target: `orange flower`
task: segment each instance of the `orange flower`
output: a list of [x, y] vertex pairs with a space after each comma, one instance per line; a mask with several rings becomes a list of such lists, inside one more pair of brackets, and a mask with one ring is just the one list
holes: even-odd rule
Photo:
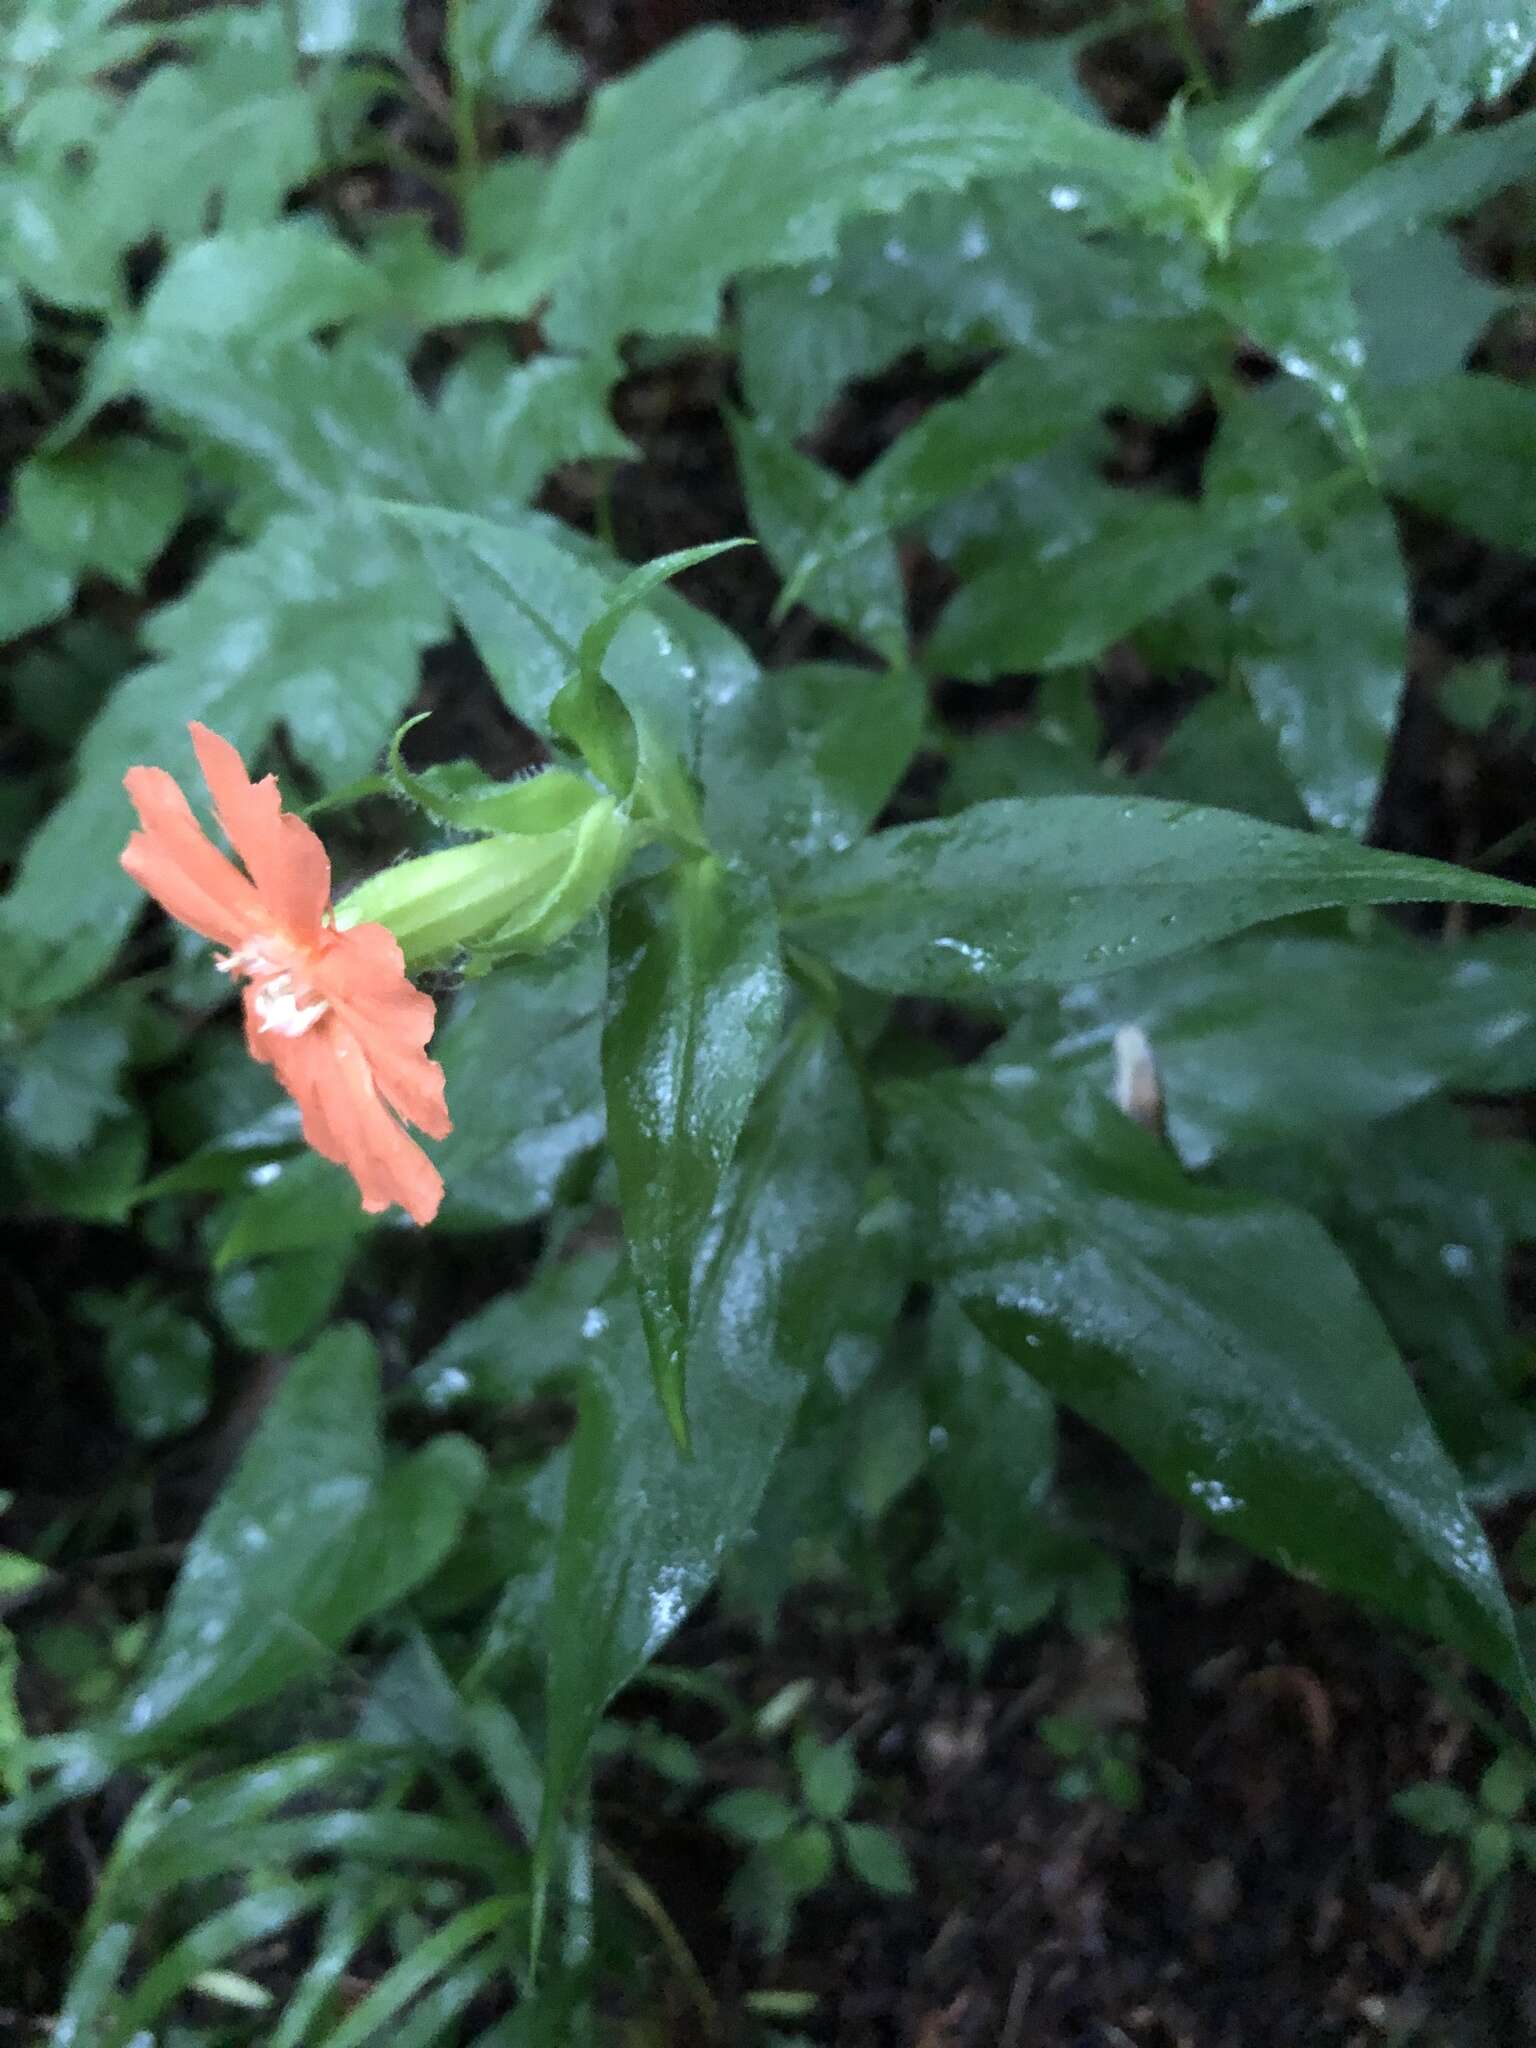
[[299, 818], [283, 812], [273, 777], [253, 783], [232, 744], [195, 722], [188, 727], [219, 823], [247, 872], [242, 872], [205, 836], [178, 784], [162, 769], [136, 765], [124, 782], [141, 824], [122, 854], [122, 866], [171, 916], [227, 950], [217, 965], [242, 982], [247, 1045], [254, 1058], [269, 1064], [301, 1110], [304, 1137], [315, 1150], [352, 1173], [369, 1213], [397, 1202], [420, 1225], [435, 1216], [444, 1188], [438, 1172], [399, 1120], [439, 1139], [451, 1130], [441, 1068], [424, 1051], [435, 1024], [432, 998], [411, 986], [397, 939], [383, 925], [364, 922], [342, 932], [330, 920], [330, 866], [322, 842]]

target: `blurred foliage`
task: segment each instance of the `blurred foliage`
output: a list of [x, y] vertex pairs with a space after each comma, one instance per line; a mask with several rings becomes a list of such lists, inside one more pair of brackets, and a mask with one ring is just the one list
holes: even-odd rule
[[[706, 1594], [766, 1634], [799, 1588], [830, 1587], [867, 1617], [917, 1609], [973, 1667], [1054, 1615], [1082, 1635], [1110, 1625], [1197, 1523], [1469, 1658], [1529, 1710], [1531, 1612], [1512, 1609], [1477, 1513], [1536, 1487], [1530, 1315], [1509, 1280], [1536, 1228], [1536, 1161], [1518, 1097], [1536, 1085], [1527, 847], [1532, 677], [1506, 626], [1536, 533], [1530, 21], [1507, 0], [1273, 0], [1206, 49], [1167, 19], [1020, 39], [946, 9], [906, 62], [871, 69], [820, 28], [700, 28], [607, 78], [535, 0], [281, 0], [141, 13], [111, 0], [14, 0], [0, 32], [0, 385], [12, 486], [1, 541], [0, 804], [0, 1256], [15, 1364], [0, 1653], [1, 2004], [69, 2048], [523, 2048], [607, 2038], [594, 1998], [672, 1980], [718, 2026], [682, 1936], [604, 1824], [603, 1789], [621, 1763], [665, 1810], [738, 1845], [725, 1908], [771, 1952], [836, 1870], [890, 1895], [913, 1885], [898, 1812], [810, 1700], [749, 1709], [710, 1673], [656, 1659]], [[187, 771], [189, 718], [221, 731], [318, 820], [343, 884], [445, 843], [528, 767], [558, 760], [654, 828], [610, 902], [575, 904], [537, 956], [484, 953], [432, 977], [455, 1133], [436, 1153], [449, 1196], [430, 1234], [368, 1215], [242, 1046], [226, 988], [119, 871], [130, 763]], [[1525, 1799], [1489, 1773], [1477, 1805], [1442, 1785], [1404, 1792], [1409, 1819], [1466, 1838], [1481, 1902], [1530, 1851]], [[1061, 1717], [1042, 1728], [1064, 1798], [1137, 1802], [1135, 1744]], [[706, 1736], [612, 1703], [638, 1680], [790, 1754], [743, 1786]], [[1076, 1417], [1121, 1444], [1151, 1479], [1106, 1495]], [[1121, 126], [1092, 87], [1110, 64], [1132, 80]], [[379, 767], [412, 712], [414, 779]]]

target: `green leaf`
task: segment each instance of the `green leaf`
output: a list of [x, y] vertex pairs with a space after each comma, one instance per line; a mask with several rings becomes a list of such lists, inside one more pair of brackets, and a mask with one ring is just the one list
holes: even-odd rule
[[[1125, 341], [1139, 332], [1131, 323], [1104, 328], [1095, 343], [1039, 361], [1031, 355], [1013, 353], [989, 368], [959, 397], [933, 406], [847, 489], [830, 497], [824, 517], [800, 554], [780, 601], [781, 608], [814, 582], [823, 585], [851, 559], [866, 559], [873, 545], [893, 531], [913, 525], [962, 493], [973, 493], [1081, 432], [1122, 390], [1136, 353]], [[1053, 526], [1040, 537], [1061, 554], [1059, 528]], [[1129, 510], [1131, 502], [1123, 493], [1117, 508]]]
[[775, 916], [763, 885], [710, 859], [690, 859], [678, 865], [659, 899], [639, 889], [620, 897], [611, 920], [611, 987], [602, 1054], [609, 1142], [616, 1164], [626, 1232], [659, 1397], [680, 1442], [686, 1440], [684, 1386], [692, 1344], [691, 1292], [701, 1241], [779, 1031], [785, 988]]
[[547, 7], [547, 0], [469, 0], [451, 19], [449, 48], [454, 71], [464, 85], [512, 104], [556, 103], [573, 97], [581, 87], [582, 67], [553, 37], [539, 31], [538, 25]]
[[35, 456], [16, 473], [15, 508], [19, 528], [37, 547], [74, 572], [97, 571], [125, 585], [135, 586], [184, 516], [187, 484], [182, 462], [168, 450], [145, 440], [116, 439], [75, 444], [56, 454]]
[[1513, 301], [1511, 293], [1469, 270], [1454, 235], [1429, 228], [1393, 239], [1362, 238], [1342, 251], [1358, 311], [1369, 378], [1374, 389], [1385, 390], [1451, 377], [1459, 372], [1493, 318]]
[[[582, 636], [611, 619], [626, 577], [581, 560], [555, 523], [514, 525], [423, 508], [385, 508], [419, 542], [430, 573], [471, 636], [510, 710], [539, 733], [552, 732], [551, 708], [566, 682], [580, 671]], [[675, 630], [664, 601], [669, 594], [656, 588], [642, 609], [628, 609], [603, 656], [603, 672], [656, 752], [688, 762], [694, 753], [698, 664]]]
[[24, 533], [17, 521], [0, 534], [0, 642], [11, 641], [64, 615], [74, 598], [75, 578], [67, 566]]
[[[1362, 174], [1322, 197], [1306, 214], [1307, 237], [1321, 246], [1392, 247], [1397, 239], [1431, 223], [1470, 215], [1483, 200], [1528, 174], [1536, 160], [1536, 112], [1528, 112], [1508, 120], [1434, 138], [1417, 148], [1386, 158], [1367, 151]], [[1345, 259], [1353, 263], [1356, 251], [1348, 251]]]
[[791, 934], [857, 980], [898, 992], [980, 997], [1036, 982], [1064, 983], [1154, 961], [1270, 920], [1324, 907], [1399, 901], [1457, 901], [1536, 907], [1536, 892], [1469, 870], [1255, 822], [1235, 814], [1149, 798], [1067, 797], [980, 803], [956, 817], [881, 832], [847, 853], [828, 857], [806, 876], [785, 914]]
[[212, 1340], [202, 1324], [163, 1302], [150, 1301], [137, 1308], [123, 1301], [105, 1333], [104, 1360], [118, 1416], [130, 1433], [141, 1441], [153, 1443], [187, 1431], [204, 1418], [212, 1396]]
[[1124, 491], [1091, 536], [1066, 547], [1047, 533], [1015, 552], [1004, 553], [961, 587], [942, 614], [921, 656], [928, 671], [982, 682], [1012, 672], [1061, 667], [1093, 660], [1113, 643], [1206, 585], [1265, 522], [1264, 515]]
[[[1390, 510], [1365, 482], [1331, 493], [1325, 514], [1263, 524], [1256, 544], [1239, 558], [1234, 571], [1230, 658], [1316, 823], [1363, 838], [1370, 825], [1405, 684], [1408, 619], [1407, 575]], [[1299, 422], [1285, 423], [1270, 408], [1229, 411], [1212, 460], [1207, 487], [1238, 518], [1279, 486], [1304, 505], [1308, 486], [1327, 482], [1337, 462], [1322, 436]]]
[[848, 1738], [833, 1744], [824, 1744], [803, 1732], [796, 1740], [794, 1754], [802, 1795], [811, 1813], [823, 1820], [842, 1819], [858, 1792], [859, 1773], [851, 1742]]
[[821, 569], [801, 577], [796, 567], [811, 550], [819, 530], [844, 519], [849, 486], [795, 449], [767, 425], [732, 414], [729, 423], [751, 520], [781, 576], [794, 576], [799, 603], [898, 664], [906, 650], [905, 591], [899, 562], [888, 534], [878, 533], [862, 544], [833, 553]]
[[1170, 1138], [1188, 1166], [1200, 1170], [1223, 1153], [1291, 1142], [1320, 1142], [1342, 1134], [1352, 1148], [1361, 1144], [1356, 1127], [1384, 1119], [1443, 1091], [1502, 1092], [1536, 1082], [1536, 1031], [1531, 1022], [1529, 942], [1523, 933], [1444, 947], [1409, 941], [1383, 930], [1368, 943], [1325, 937], [1257, 934], [1188, 960], [1073, 988], [1057, 1005], [1028, 1012], [987, 1057], [996, 1066], [1041, 1065], [1101, 1096], [1111, 1090], [1116, 1032], [1131, 1024], [1148, 1036], [1160, 1078]]
[[652, 126], [645, 155], [619, 183], [589, 187], [594, 215], [577, 216], [569, 194], [555, 190], [539, 238], [564, 259], [547, 328], [557, 346], [601, 350], [629, 330], [680, 336], [713, 331], [721, 286], [736, 272], [810, 261], [831, 254], [841, 222], [859, 214], [892, 212], [920, 190], [956, 190], [979, 179], [1052, 170], [1102, 184], [1126, 207], [1154, 212], [1169, 203], [1173, 187], [1170, 159], [1156, 146], [1080, 118], [1031, 84], [975, 77], [925, 79], [900, 70], [870, 73], [832, 100], [809, 88], [789, 87], [685, 123], [678, 139], [657, 149], [654, 139], [676, 130]]
[[[1325, 24], [1331, 36], [1377, 63], [1390, 54], [1393, 81], [1391, 100], [1382, 124], [1382, 146], [1398, 141], [1428, 113], [1440, 129], [1450, 128], [1477, 102], [1500, 97], [1516, 83], [1536, 53], [1536, 26], [1508, 0], [1458, 0], [1454, 7], [1439, 6], [1436, 0], [1330, 0]], [[1310, 0], [1263, 0], [1257, 18], [1271, 18], [1308, 4]]]
[[5, 1121], [31, 1148], [64, 1158], [78, 1153], [122, 1107], [122, 1073], [128, 1054], [128, 1038], [121, 1022], [103, 1010], [80, 1009], [51, 1017], [38, 1037], [21, 1043], [14, 1057], [14, 1077], [5, 1106]]
[[369, 1339], [355, 1327], [330, 1332], [289, 1369], [243, 1455], [190, 1545], [149, 1660], [115, 1717], [117, 1730], [132, 1741], [162, 1745], [214, 1726], [323, 1666], [359, 1625], [431, 1574], [455, 1538], [482, 1470], [478, 1456], [464, 1439], [438, 1438], [413, 1458], [387, 1465], [380, 1436], [376, 1361]]
[[915, 1878], [899, 1839], [887, 1829], [864, 1823], [851, 1823], [841, 1830], [842, 1847], [850, 1869], [865, 1884], [877, 1891], [890, 1896], [910, 1896], [916, 1888]]
[[274, 520], [252, 546], [222, 553], [186, 598], [154, 614], [146, 635], [159, 660], [129, 676], [110, 696], [81, 744], [76, 785], [31, 842], [6, 909], [17, 930], [100, 971], [144, 903], [142, 895], [116, 865], [133, 819], [120, 785], [126, 767], [143, 762], [164, 766], [197, 798], [201, 794], [185, 726], [199, 717], [251, 757], [280, 719], [300, 752], [329, 782], [341, 782], [367, 766], [388, 737], [416, 683], [419, 653], [442, 632], [441, 612], [413, 557], [376, 518], [337, 512]]
[[710, 1803], [706, 1813], [710, 1822], [739, 1841], [755, 1845], [779, 1840], [788, 1832], [796, 1817], [794, 1808], [778, 1794], [765, 1790], [746, 1788], [723, 1795]]
[[1536, 460], [1536, 393], [1488, 374], [1471, 374], [1393, 392], [1367, 411], [1373, 447], [1387, 489], [1495, 546], [1536, 554], [1536, 511], [1528, 483]]
[[584, 628], [578, 645], [576, 671], [559, 690], [549, 709], [550, 721], [555, 730], [584, 756], [587, 764], [618, 797], [626, 798], [637, 792], [670, 825], [675, 811], [691, 827], [694, 807], [691, 794], [676, 787], [682, 766], [669, 757], [665, 740], [645, 714], [638, 719], [602, 675], [603, 663], [623, 624], [675, 575], [749, 542], [725, 541], [670, 553], [646, 563], [624, 577], [597, 618]]
[[1038, 177], [954, 194], [922, 194], [893, 218], [850, 222], [831, 262], [751, 276], [739, 288], [742, 384], [755, 414], [785, 436], [810, 431], [846, 383], [881, 372], [911, 348], [924, 347], [946, 362], [953, 351], [1021, 350], [1033, 365], [1034, 396], [1011, 412], [999, 405], [999, 426], [1017, 436], [1032, 416], [1038, 435], [1061, 404], [1077, 417], [1108, 405], [1118, 395], [1155, 414], [1178, 408], [1189, 385], [1177, 368], [1204, 297], [1193, 255], [1183, 259], [1160, 242], [1089, 238], [1073, 217], [1083, 195], [1067, 185], [1045, 189]]
[[1364, 344], [1346, 270], [1334, 254], [1305, 243], [1265, 242], [1241, 247], [1212, 274], [1212, 299], [1242, 333], [1277, 362], [1286, 374], [1318, 388], [1334, 415], [1349, 420], [1348, 406], [1365, 364]]
[[560, 1623], [549, 1644], [545, 1835], [564, 1804], [605, 1703], [665, 1642], [712, 1580], [722, 1555], [744, 1534], [799, 1403], [808, 1372], [819, 1363], [837, 1319], [839, 1285], [859, 1211], [869, 1156], [858, 1089], [828, 1025], [808, 1015], [790, 1032], [736, 1149], [693, 1280], [689, 1456], [682, 1453], [655, 1399], [638, 1305], [627, 1289], [611, 1293], [588, 1320], [587, 1375], [573, 1447], [553, 1596]]
[[910, 669], [881, 672], [828, 662], [766, 671], [739, 689], [708, 694], [703, 709], [701, 764], [706, 829], [711, 843], [769, 872], [781, 872], [807, 857], [851, 845], [868, 830], [894, 792], [922, 741], [928, 698], [922, 679]]
[[1156, 1140], [1104, 1102], [1067, 1103], [1049, 1086], [966, 1075], [901, 1094], [900, 1160], [933, 1266], [985, 1333], [1061, 1399], [1126, 1447], [1177, 1500], [1256, 1550], [1459, 1647], [1527, 1704], [1532, 1696], [1497, 1569], [1391, 1341], [1350, 1270], [1317, 1225], [1294, 1209], [1194, 1186]]

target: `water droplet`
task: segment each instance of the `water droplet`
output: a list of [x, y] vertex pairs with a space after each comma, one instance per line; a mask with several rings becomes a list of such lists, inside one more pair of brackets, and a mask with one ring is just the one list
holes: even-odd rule
[[1473, 1270], [1474, 1258], [1472, 1248], [1464, 1243], [1446, 1243], [1440, 1247], [1440, 1260], [1445, 1269], [1454, 1276], [1464, 1277]]
[[1082, 204], [1082, 193], [1076, 188], [1063, 184], [1058, 184], [1051, 188], [1048, 195], [1049, 203], [1053, 209], [1062, 212], [1069, 212], [1077, 209]]

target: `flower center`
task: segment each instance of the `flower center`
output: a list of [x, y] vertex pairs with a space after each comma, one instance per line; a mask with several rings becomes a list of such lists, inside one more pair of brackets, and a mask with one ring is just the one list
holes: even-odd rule
[[257, 935], [215, 962], [218, 971], [252, 982], [251, 1002], [261, 1031], [288, 1038], [300, 1037], [328, 1013], [330, 1006], [302, 974], [302, 960], [296, 960], [293, 947], [281, 939]]
[[252, 991], [252, 1003], [262, 1032], [273, 1032], [283, 1037], [298, 1038], [328, 1013], [329, 1003], [311, 990], [297, 988], [291, 973], [281, 973], [268, 978], [256, 980]]

